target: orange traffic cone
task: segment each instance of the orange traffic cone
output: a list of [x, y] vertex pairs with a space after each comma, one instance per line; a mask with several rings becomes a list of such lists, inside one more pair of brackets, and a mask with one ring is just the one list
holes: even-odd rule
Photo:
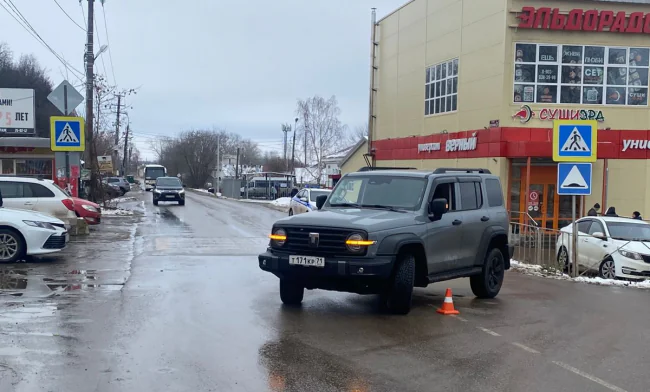
[[450, 288], [447, 288], [444, 301], [442, 307], [437, 309], [437, 312], [444, 315], [455, 315], [459, 314], [459, 311], [455, 310], [453, 303], [452, 292]]

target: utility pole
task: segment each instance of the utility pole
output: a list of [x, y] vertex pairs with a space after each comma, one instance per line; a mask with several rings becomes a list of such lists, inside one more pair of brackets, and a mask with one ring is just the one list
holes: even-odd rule
[[304, 164], [306, 168], [307, 166], [307, 140], [308, 132], [307, 125], [305, 122], [304, 127], [305, 127], [304, 134]]
[[295, 145], [297, 133], [297, 123], [299, 119], [295, 118], [293, 133], [292, 149], [291, 162], [291, 172], [295, 172]]
[[124, 177], [126, 174], [126, 170], [127, 152], [127, 148], [129, 137], [130, 124], [127, 124], [126, 135], [125, 134], [124, 145], [124, 149], [122, 165], [121, 174]]
[[132, 152], [133, 147], [131, 146], [130, 145], [128, 153], [128, 157], [126, 171], [128, 172], [130, 168], [131, 164], [131, 160]]
[[94, 27], [94, 0], [88, 0], [88, 10], [86, 54], [86, 103], [86, 122], [85, 127], [87, 134], [87, 143], [89, 147], [88, 160], [91, 170], [90, 184], [91, 192], [90, 199], [95, 201], [99, 199], [100, 191], [98, 177], [98, 166], [93, 127], [93, 111], [94, 77], [94, 50], [93, 45], [94, 39], [93, 35]]
[[[288, 133], [291, 129], [290, 125], [284, 124], [282, 126], [282, 131], [284, 134], [283, 144], [284, 148], [284, 153], [283, 158], [286, 163], [287, 161], [287, 150], [288, 145], [287, 141]], [[287, 166], [288, 168], [288, 164], [287, 162]]]
[[239, 161], [240, 153], [240, 149], [238, 146], [237, 150], [236, 161], [235, 174], [235, 178], [238, 179], [239, 175]]
[[218, 135], [217, 138], [217, 170], [215, 181], [214, 193], [216, 198], [219, 191], [220, 177], [222, 165], [221, 166], [220, 153], [220, 135]]
[[120, 125], [120, 121], [121, 99], [121, 94], [117, 94], [117, 111], [116, 124], [115, 137], [114, 146], [113, 153], [114, 151], [113, 164], [113, 170], [115, 174], [117, 168], [118, 152], [119, 139]]

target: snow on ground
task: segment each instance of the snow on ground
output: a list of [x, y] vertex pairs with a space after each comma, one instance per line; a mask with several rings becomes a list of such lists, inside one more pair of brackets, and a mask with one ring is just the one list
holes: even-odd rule
[[554, 279], [563, 280], [569, 280], [578, 283], [583, 283], [606, 286], [629, 287], [643, 289], [650, 289], [650, 280], [647, 280], [636, 282], [626, 280], [606, 279], [598, 277], [582, 276], [575, 278], [573, 278], [566, 274], [554, 269], [538, 265], [534, 265], [522, 263], [516, 260], [511, 260], [511, 270], [528, 275]]
[[133, 201], [137, 200], [136, 197], [128, 196], [124, 196], [122, 197], [115, 198], [113, 199], [107, 200], [107, 204], [108, 202], [113, 203], [117, 203], [129, 201]]
[[107, 216], [131, 216], [135, 214], [136, 213], [132, 210], [128, 210], [119, 208], [115, 209], [102, 209], [101, 213], [102, 217]]
[[277, 199], [272, 201], [271, 202], [270, 204], [274, 206], [286, 208], [288, 209], [290, 205], [291, 198], [287, 197], [281, 197]]
[[203, 189], [192, 188], [191, 190], [202, 193], [212, 194], [211, 193], [207, 191], [209, 190]]

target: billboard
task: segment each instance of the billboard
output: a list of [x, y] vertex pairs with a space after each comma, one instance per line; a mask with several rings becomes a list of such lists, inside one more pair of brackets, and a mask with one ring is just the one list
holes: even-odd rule
[[0, 88], [0, 136], [14, 135], [19, 136], [31, 136], [35, 134], [35, 103], [34, 96], [35, 94], [33, 89], [22, 89]]

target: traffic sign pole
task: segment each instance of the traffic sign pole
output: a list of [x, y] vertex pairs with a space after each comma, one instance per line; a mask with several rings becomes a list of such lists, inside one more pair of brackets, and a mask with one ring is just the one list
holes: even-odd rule
[[[65, 168], [66, 184], [69, 183], [70, 179], [70, 162], [69, 151], [65, 151]], [[63, 84], [64, 94], [64, 112], [67, 116], [68, 112], [68, 102], [67, 85]]]
[[576, 220], [576, 196], [572, 194], [572, 239], [571, 237], [572, 243], [572, 260], [573, 267], [572, 274], [574, 278], [578, 276], [577, 270], [578, 272], [578, 259], [577, 261], [578, 253], [577, 249], [578, 243], [578, 232]]

